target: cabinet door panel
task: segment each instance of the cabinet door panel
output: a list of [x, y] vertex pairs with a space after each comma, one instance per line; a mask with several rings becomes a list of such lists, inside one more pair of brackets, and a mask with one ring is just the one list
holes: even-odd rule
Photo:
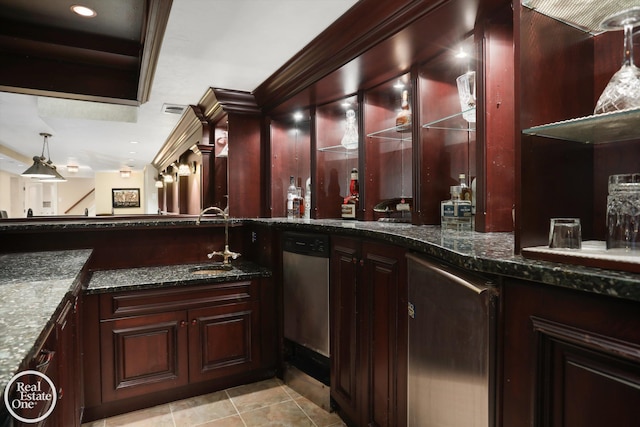
[[[538, 336], [538, 353], [540, 358], [537, 382], [538, 412], [536, 417], [541, 425], [556, 426], [568, 426], [633, 425], [640, 417], [640, 408], [636, 402], [640, 402], [640, 365], [616, 356], [622, 354], [637, 355], [637, 346], [564, 325], [538, 318], [533, 318], [534, 329]], [[605, 349], [615, 350], [613, 354], [607, 354]]]
[[331, 395], [344, 413], [354, 422], [358, 423], [360, 407], [358, 396], [359, 388], [357, 382], [361, 372], [362, 364], [358, 362], [359, 353], [357, 345], [361, 341], [358, 337], [358, 305], [356, 279], [358, 269], [357, 262], [358, 253], [352, 241], [335, 239], [331, 257], [331, 279], [330, 283], [331, 317]]
[[502, 362], [501, 425], [505, 427], [514, 425], [583, 427], [636, 425], [640, 415], [640, 321], [638, 315], [639, 303], [520, 281], [510, 280], [503, 286], [503, 326], [504, 330]]
[[103, 387], [103, 400], [107, 401], [141, 395], [150, 392], [163, 390], [187, 384], [188, 378], [186, 350], [187, 346], [187, 338], [185, 316], [184, 312], [171, 312], [155, 315], [129, 318], [101, 323]]
[[403, 253], [395, 248], [391, 251], [389, 246], [366, 243], [363, 247], [364, 268], [362, 286], [367, 288], [369, 314], [366, 320], [366, 327], [369, 343], [371, 373], [368, 387], [369, 395], [369, 411], [368, 420], [370, 424], [382, 427], [398, 425], [398, 391], [396, 381], [399, 377], [398, 350], [399, 338], [398, 293], [405, 289], [401, 284], [403, 278], [401, 267], [404, 257]]
[[389, 426], [393, 410], [391, 406], [392, 400], [388, 398], [393, 395], [393, 369], [392, 362], [394, 358], [394, 347], [395, 340], [391, 331], [395, 309], [394, 303], [396, 298], [395, 293], [396, 289], [395, 282], [397, 274], [394, 260], [368, 254], [365, 259], [364, 282], [370, 289], [371, 311], [369, 317], [369, 334], [371, 349], [371, 365], [372, 373], [369, 387], [371, 407], [370, 418], [380, 426]]
[[189, 353], [190, 363], [190, 381], [198, 381], [217, 378], [242, 372], [259, 366], [258, 324], [259, 318], [258, 303], [244, 303], [225, 306], [189, 310], [190, 332], [189, 341], [190, 349]]

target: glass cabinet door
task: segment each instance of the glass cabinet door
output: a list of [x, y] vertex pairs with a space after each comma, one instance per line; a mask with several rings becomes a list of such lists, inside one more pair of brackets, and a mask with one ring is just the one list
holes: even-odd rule
[[412, 156], [413, 150], [412, 141], [413, 113], [409, 75], [407, 74], [365, 92], [364, 101], [364, 115], [366, 139], [364, 152], [366, 165], [363, 178], [365, 189], [365, 220], [378, 220], [410, 222], [413, 186], [412, 181]]
[[[286, 217], [287, 195], [287, 190], [290, 184], [290, 177], [294, 177], [294, 185], [300, 189], [300, 197], [304, 198], [304, 191], [307, 179], [310, 178], [310, 135], [311, 123], [308, 111], [294, 113], [293, 117], [288, 117], [272, 121], [270, 129], [271, 133], [271, 217]], [[300, 216], [305, 215], [301, 211]]]
[[344, 201], [345, 197], [349, 196], [351, 175], [352, 171], [359, 168], [359, 158], [358, 153], [361, 139], [359, 131], [359, 108], [356, 95], [345, 99], [316, 107], [316, 144], [317, 148], [316, 157], [316, 180], [318, 184], [314, 186], [315, 193], [312, 199], [313, 207], [312, 218], [340, 218], [342, 213], [341, 207]]
[[473, 36], [452, 50], [448, 50], [421, 66], [418, 73], [420, 120], [420, 197], [421, 205], [418, 210], [422, 224], [439, 224], [441, 220], [440, 202], [451, 199], [451, 186], [459, 186], [463, 174], [465, 185], [471, 187], [476, 175], [476, 79]]

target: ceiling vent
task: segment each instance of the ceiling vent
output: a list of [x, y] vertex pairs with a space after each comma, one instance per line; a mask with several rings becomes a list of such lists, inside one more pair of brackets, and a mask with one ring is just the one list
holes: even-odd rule
[[186, 109], [186, 105], [171, 104], [166, 104], [165, 102], [162, 107], [162, 111], [163, 113], [172, 114], [177, 114], [181, 115], [185, 110]]

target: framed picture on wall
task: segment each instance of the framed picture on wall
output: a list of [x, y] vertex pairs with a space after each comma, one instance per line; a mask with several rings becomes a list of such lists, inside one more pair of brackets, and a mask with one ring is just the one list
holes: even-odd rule
[[140, 208], [140, 188], [121, 188], [119, 189], [112, 189], [112, 208]]

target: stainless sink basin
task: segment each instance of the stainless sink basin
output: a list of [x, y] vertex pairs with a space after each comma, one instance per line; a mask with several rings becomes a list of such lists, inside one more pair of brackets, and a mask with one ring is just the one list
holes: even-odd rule
[[233, 269], [232, 265], [219, 263], [220, 264], [214, 264], [194, 267], [190, 269], [191, 274], [206, 275], [217, 275], [225, 273]]

